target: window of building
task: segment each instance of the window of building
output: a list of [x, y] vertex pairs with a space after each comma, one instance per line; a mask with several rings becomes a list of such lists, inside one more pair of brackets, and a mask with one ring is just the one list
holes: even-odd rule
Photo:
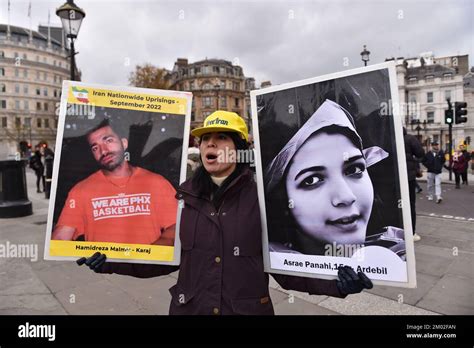
[[443, 75], [443, 79], [446, 80], [448, 80], [452, 79], [453, 76], [452, 73], [444, 73]]
[[200, 74], [201, 72], [201, 68], [199, 67], [195, 67], [195, 72], [196, 74]]
[[232, 75], [232, 69], [231, 68], [227, 68], [226, 71], [226, 72], [228, 75]]
[[445, 100], [451, 99], [451, 90], [445, 90]]
[[0, 100], [0, 108], [5, 109], [6, 109], [6, 100]]
[[425, 78], [425, 79], [427, 83], [435, 81], [434, 80], [434, 75], [427, 75]]
[[40, 88], [36, 88], [36, 95], [39, 95], [37, 96], [41, 95], [41, 91]]
[[25, 52], [23, 55], [23, 59], [26, 60], [27, 60], [27, 55]]
[[21, 126], [21, 118], [19, 117], [15, 117], [15, 126], [16, 128], [20, 128]]
[[207, 82], [203, 84], [202, 88], [205, 90], [213, 89], [212, 88], [212, 87], [210, 83]]
[[24, 125], [27, 127], [31, 127], [31, 119], [30, 117], [26, 117], [24, 120]]
[[434, 111], [428, 111], [427, 114], [427, 123], [434, 123]]
[[14, 58], [18, 58], [19, 56], [18, 52], [14, 52]]
[[53, 60], [53, 65], [56, 66], [56, 60]]
[[37, 128], [41, 128], [42, 126], [42, 119], [41, 118], [37, 118]]
[[433, 92], [427, 92], [427, 103], [432, 103], [433, 101]]
[[213, 66], [212, 69], [213, 73], [214, 73], [218, 74], [220, 70], [218, 66]]
[[0, 51], [0, 58], [2, 58], [6, 55], [4, 55], [4, 51]]
[[234, 98], [235, 106], [235, 107], [239, 107], [239, 98]]
[[0, 92], [6, 92], [6, 85], [4, 84], [0, 84]]
[[240, 90], [240, 83], [238, 82], [233, 82], [233, 90], [238, 90], [236, 91]]
[[221, 65], [220, 70], [220, 74], [223, 75], [227, 72], [226, 71], [225, 67], [222, 67]]
[[20, 85], [19, 84], [15, 84], [15, 93], [20, 93]]
[[54, 128], [57, 128], [58, 126], [58, 120], [56, 117], [54, 120]]
[[47, 63], [47, 58], [45, 57], [43, 57], [43, 63]]
[[203, 74], [210, 74], [211, 70], [209, 66], [204, 66], [202, 70]]
[[47, 111], [48, 111], [48, 103], [44, 103], [44, 110]]
[[57, 97], [57, 90], [54, 90], [53, 93], [54, 97]]
[[49, 128], [49, 119], [47, 118], [45, 119], [44, 120], [44, 128]]
[[220, 97], [219, 106], [221, 108], [225, 108], [227, 107], [226, 98], [227, 97]]
[[40, 78], [40, 73], [38, 70], [36, 73], [36, 79], [39, 80]]
[[5, 76], [5, 69], [4, 68], [0, 68], [0, 76]]
[[28, 71], [29, 70], [25, 69], [23, 71], [23, 77], [26, 78], [28, 77]]
[[19, 69], [15, 69], [15, 77], [19, 77]]
[[208, 111], [205, 111], [202, 113], [203, 119], [210, 115], [212, 113]]
[[189, 84], [189, 89], [192, 90], [193, 90], [195, 85], [194, 86], [194, 81], [190, 81]]
[[46, 96], [48, 96], [48, 89], [45, 87], [43, 91], [43, 95]]
[[212, 104], [212, 97], [206, 96], [208, 97], [203, 97], [202, 100], [202, 106], [205, 107], [210, 107]]
[[43, 80], [45, 80], [46, 82], [47, 78], [47, 73], [45, 72], [43, 72]]
[[24, 94], [28, 94], [29, 93], [29, 89], [28, 85], [24, 85], [23, 92]]
[[417, 82], [417, 77], [409, 77], [408, 80], [408, 84], [416, 84]]
[[58, 64], [59, 67], [61, 67], [61, 61], [59, 61]]
[[26, 100], [23, 101], [24, 106], [24, 110], [29, 110], [29, 102]]
[[2, 117], [2, 128], [7, 128], [7, 117]]
[[19, 100], [15, 100], [15, 109], [18, 109], [16, 110], [20, 109], [20, 101]]
[[37, 111], [41, 111], [41, 104], [42, 103], [38, 102], [36, 104], [36, 109]]

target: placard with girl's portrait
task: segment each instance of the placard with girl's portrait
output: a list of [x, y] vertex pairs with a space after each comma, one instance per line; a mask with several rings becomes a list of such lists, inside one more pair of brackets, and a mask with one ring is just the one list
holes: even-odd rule
[[251, 92], [253, 127], [256, 146], [257, 181], [262, 222], [265, 266], [267, 272], [330, 279], [335, 279], [339, 265], [349, 265], [357, 271], [362, 271], [377, 284], [407, 287], [416, 287], [411, 219], [402, 125], [399, 113], [398, 89], [394, 63], [386, 63], [276, 86]]

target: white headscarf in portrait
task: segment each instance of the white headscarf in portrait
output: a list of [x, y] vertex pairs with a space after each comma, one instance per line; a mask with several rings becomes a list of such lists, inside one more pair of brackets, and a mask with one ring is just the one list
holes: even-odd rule
[[319, 130], [326, 127], [334, 125], [347, 128], [355, 134], [361, 146], [359, 146], [366, 161], [367, 168], [388, 157], [388, 153], [378, 146], [375, 146], [363, 149], [362, 140], [354, 127], [354, 123], [351, 114], [338, 104], [332, 101], [327, 99], [295, 134], [273, 160], [267, 168], [265, 180], [267, 193], [270, 192], [280, 181], [283, 177], [286, 169], [291, 160], [299, 149], [310, 136]]

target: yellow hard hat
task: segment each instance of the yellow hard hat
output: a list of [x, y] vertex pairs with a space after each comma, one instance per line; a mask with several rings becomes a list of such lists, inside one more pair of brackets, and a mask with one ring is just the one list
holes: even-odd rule
[[196, 137], [201, 137], [204, 133], [219, 132], [236, 132], [244, 139], [248, 142], [248, 130], [246, 125], [244, 119], [234, 112], [230, 112], [221, 110], [217, 110], [208, 116], [205, 120], [203, 126], [195, 129], [191, 131], [191, 134]]

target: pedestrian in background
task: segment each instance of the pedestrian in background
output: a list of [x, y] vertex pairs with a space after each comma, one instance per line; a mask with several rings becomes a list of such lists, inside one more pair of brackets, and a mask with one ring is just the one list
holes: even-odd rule
[[420, 142], [415, 136], [408, 134], [406, 129], [407, 128], [403, 127], [405, 150], [407, 165], [407, 172], [409, 187], [410, 206], [414, 241], [418, 241], [422, 238], [416, 232], [416, 194], [417, 182], [416, 180], [417, 176], [421, 171], [419, 163], [424, 157], [425, 153], [423, 148]]
[[467, 185], [468, 185], [468, 173], [469, 161], [471, 160], [471, 156], [469, 152], [467, 150], [465, 145], [461, 145], [460, 148], [461, 151], [464, 159], [464, 166], [461, 175], [462, 180], [462, 184]]
[[442, 203], [441, 188], [441, 175], [442, 169], [446, 161], [444, 151], [440, 150], [438, 142], [435, 141], [431, 143], [431, 149], [426, 155], [424, 159], [423, 164], [427, 169], [428, 173], [427, 176], [427, 180], [428, 200], [432, 201], [434, 198], [434, 194], [436, 197], [436, 203]]
[[[36, 145], [35, 147], [35, 151], [30, 160], [29, 164], [30, 168], [34, 170], [36, 177], [36, 181], [37, 193], [42, 193], [45, 189], [45, 180], [44, 171], [45, 167], [44, 167], [42, 155], [40, 151], [40, 145]], [[41, 185], [40, 185], [42, 182], [43, 191], [40, 189]]]
[[451, 167], [455, 175], [455, 179], [456, 189], [460, 189], [460, 184], [461, 178], [463, 175], [465, 170], [467, 176], [467, 162], [462, 150], [461, 146], [453, 155], [450, 167]]

